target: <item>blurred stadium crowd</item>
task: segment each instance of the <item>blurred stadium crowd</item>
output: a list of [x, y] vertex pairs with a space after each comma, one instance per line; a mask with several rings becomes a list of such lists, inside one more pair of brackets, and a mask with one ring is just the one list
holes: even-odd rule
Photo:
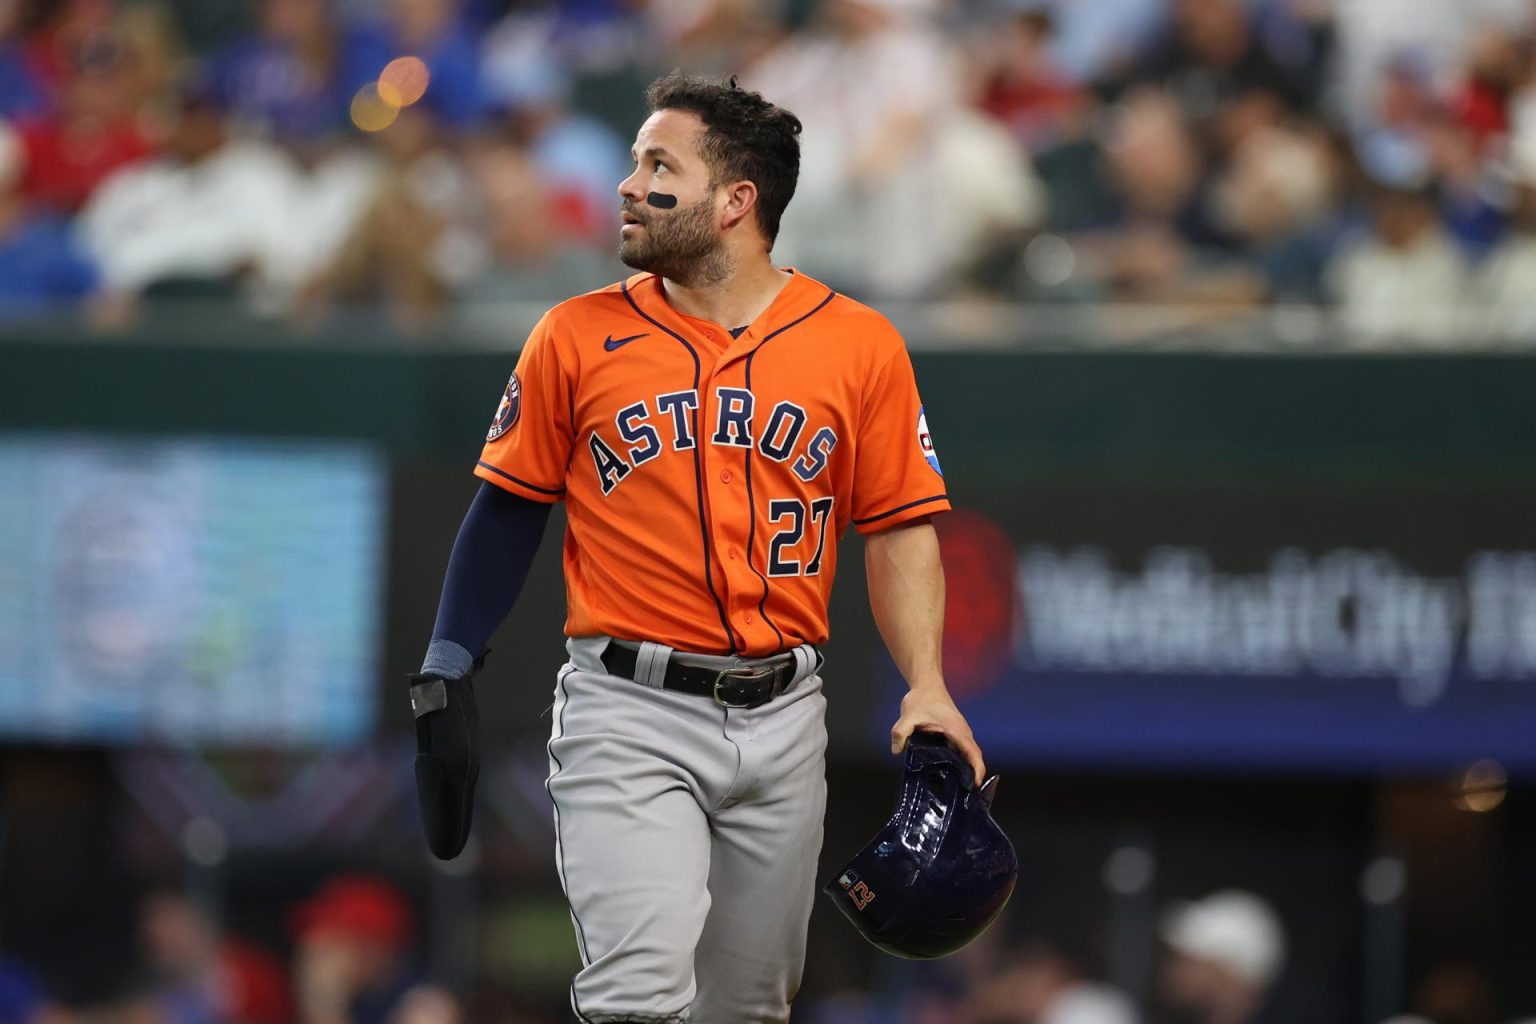
[[667, 67], [730, 73], [801, 115], [806, 125], [802, 177], [775, 256], [862, 298], [1213, 305], [1332, 304], [1349, 338], [1452, 346], [1476, 338], [1536, 340], [1536, 6], [1517, 0], [1441, 4], [1391, 0], [213, 0], [6, 0], [0, 15], [0, 315], [11, 320], [83, 311], [94, 326], [130, 325], [148, 307], [194, 298], [228, 302], [263, 320], [314, 326], [347, 312], [379, 313], [407, 332], [494, 321], [498, 303], [551, 301], [614, 280], [614, 186], [625, 175], [644, 82]]
[[[425, 1024], [552, 1024], [566, 1019], [559, 996], [540, 999], [482, 982], [466, 995], [430, 979], [421, 925], [403, 891], [382, 877], [348, 872], [327, 878], [310, 897], [287, 909], [291, 953], [285, 962], [272, 947], [222, 930], [211, 908], [181, 887], [151, 887], [138, 906], [138, 961], [121, 997], [83, 1009], [60, 1005], [19, 961], [0, 959], [0, 1021], [13, 1024]], [[1165, 951], [1158, 969], [1154, 1016], [1146, 1016], [1125, 992], [1091, 979], [1072, 954], [1046, 940], [998, 941], [1003, 925], [951, 959], [880, 996], [852, 985], [803, 999], [795, 1017], [816, 1024], [1131, 1024], [1159, 1020], [1206, 1024], [1255, 1024], [1278, 1019], [1266, 1009], [1271, 987], [1285, 964], [1287, 935], [1274, 910], [1258, 896], [1241, 890], [1223, 890], [1166, 908], [1159, 928]], [[1451, 1012], [1442, 1024], [1492, 1024], [1492, 1017], [1479, 1017], [1478, 988], [1452, 982], [1446, 1003], [1441, 979], [1430, 991], [1431, 1006]], [[1387, 1024], [1430, 1024], [1425, 1018], [1397, 1017]]]
[[[570, 1019], [562, 988], [549, 977], [519, 987], [476, 973], [473, 986], [446, 985], [429, 960], [430, 927], [401, 887], [381, 876], [349, 871], [328, 876], [305, 898], [282, 909], [288, 935], [284, 943], [257, 942], [221, 926], [217, 910], [192, 886], [149, 886], [137, 905], [136, 960], [116, 966], [118, 996], [81, 1006], [62, 1003], [21, 961], [0, 957], [0, 1021], [13, 1024], [561, 1024]], [[1250, 891], [1225, 889], [1162, 907], [1158, 922], [1159, 950], [1149, 997], [1142, 1001], [1096, 977], [1092, 954], [1052, 939], [1009, 933], [1008, 917], [970, 947], [941, 962], [902, 962], [876, 989], [850, 980], [801, 997], [794, 1019], [816, 1024], [1306, 1024], [1310, 1013], [1279, 1010], [1272, 996], [1288, 965], [1292, 942], [1274, 907]], [[1408, 996], [1413, 1012], [1369, 1020], [1373, 1024], [1497, 1024], [1494, 989], [1481, 969], [1453, 962], [1420, 979]], [[525, 950], [509, 959], [538, 961]]]

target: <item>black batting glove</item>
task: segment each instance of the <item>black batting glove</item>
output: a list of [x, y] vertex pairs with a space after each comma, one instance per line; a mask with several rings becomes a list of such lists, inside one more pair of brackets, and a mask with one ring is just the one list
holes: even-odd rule
[[479, 773], [478, 734], [478, 713], [472, 680], [484, 663], [488, 648], [475, 661], [467, 677], [447, 678], [434, 674], [412, 674], [409, 690], [416, 727], [418, 748], [414, 763], [420, 814], [428, 846], [436, 857], [450, 861], [462, 851], [468, 839], [473, 812], [475, 788]]

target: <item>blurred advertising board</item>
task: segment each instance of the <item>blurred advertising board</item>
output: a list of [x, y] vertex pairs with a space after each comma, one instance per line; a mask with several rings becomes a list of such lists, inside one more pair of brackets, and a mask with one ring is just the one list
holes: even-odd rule
[[68, 435], [12, 434], [0, 437], [0, 735], [12, 741], [157, 742], [197, 745], [340, 744], [365, 739], [375, 725], [388, 489], [386, 463], [369, 448], [353, 445], [181, 439], [130, 440]]
[[[947, 575], [946, 676], [984, 745], [1011, 759], [1076, 765], [1250, 768], [1361, 772], [1433, 770], [1491, 758], [1513, 771], [1536, 773], [1536, 494], [1044, 491], [986, 498], [938, 520]], [[901, 687], [893, 679], [883, 711], [892, 712]]]

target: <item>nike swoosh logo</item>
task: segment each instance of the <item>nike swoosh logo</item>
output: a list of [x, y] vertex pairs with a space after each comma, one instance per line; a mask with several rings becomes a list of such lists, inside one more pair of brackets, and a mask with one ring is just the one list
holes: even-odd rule
[[640, 334], [634, 335], [619, 339], [613, 339], [611, 335], [606, 338], [604, 344], [605, 351], [614, 351], [633, 341], [648, 336], [648, 332]]

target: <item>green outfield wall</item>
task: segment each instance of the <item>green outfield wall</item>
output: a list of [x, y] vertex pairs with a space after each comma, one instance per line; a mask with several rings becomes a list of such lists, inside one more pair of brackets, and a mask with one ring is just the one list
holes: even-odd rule
[[[914, 361], [941, 458], [953, 484], [1076, 481], [1279, 483], [1491, 483], [1527, 481], [1536, 475], [1536, 358], [1517, 356], [1279, 356], [1195, 354], [1021, 352], [918, 354]], [[433, 346], [372, 348], [321, 340], [279, 346], [161, 345], [141, 336], [98, 341], [23, 336], [0, 342], [0, 374], [6, 385], [0, 428], [362, 439], [403, 458], [454, 462], [474, 455], [516, 353], [448, 351]]]

